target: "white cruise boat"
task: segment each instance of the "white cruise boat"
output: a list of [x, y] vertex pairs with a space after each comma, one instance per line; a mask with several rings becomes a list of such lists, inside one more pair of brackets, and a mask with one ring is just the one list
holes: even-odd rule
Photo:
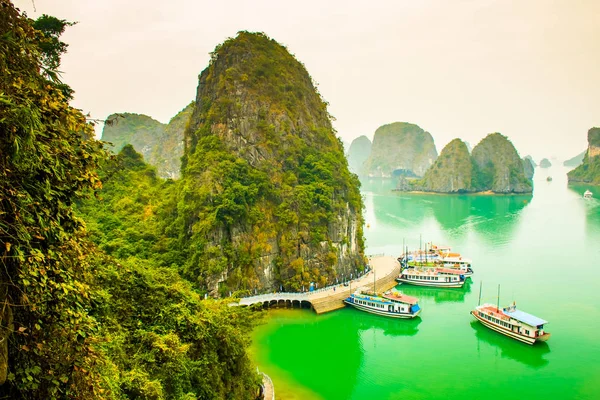
[[394, 318], [413, 318], [420, 314], [421, 310], [418, 304], [417, 298], [405, 295], [395, 290], [386, 292], [381, 296], [359, 289], [343, 301], [345, 303], [362, 311]]
[[478, 306], [470, 312], [473, 316], [485, 326], [504, 335], [531, 345], [538, 341], [546, 341], [550, 338], [550, 333], [544, 331], [544, 325], [549, 323], [542, 319], [517, 309], [514, 303], [510, 307], [499, 309], [497, 305], [485, 304]]
[[396, 280], [398, 282], [421, 286], [459, 288], [463, 286], [465, 282], [465, 276], [462, 270], [446, 268], [426, 268], [422, 269], [410, 268], [405, 268]]
[[591, 199], [593, 197], [593, 193], [591, 191], [587, 190], [586, 190], [583, 196], [584, 199]]

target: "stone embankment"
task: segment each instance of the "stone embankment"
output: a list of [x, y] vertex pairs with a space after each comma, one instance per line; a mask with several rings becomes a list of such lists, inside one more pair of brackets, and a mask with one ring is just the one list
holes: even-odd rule
[[266, 306], [275, 305], [285, 305], [301, 307], [303, 303], [309, 303], [316, 313], [320, 314], [339, 309], [344, 307], [343, 300], [349, 296], [352, 292], [358, 288], [364, 288], [368, 290], [374, 289], [378, 292], [383, 292], [393, 288], [396, 284], [395, 278], [400, 274], [400, 265], [394, 256], [373, 256], [369, 258], [370, 271], [361, 277], [349, 282], [347, 286], [341, 284], [311, 292], [305, 293], [273, 293], [244, 298], [240, 299], [239, 305], [250, 305], [260, 303]]

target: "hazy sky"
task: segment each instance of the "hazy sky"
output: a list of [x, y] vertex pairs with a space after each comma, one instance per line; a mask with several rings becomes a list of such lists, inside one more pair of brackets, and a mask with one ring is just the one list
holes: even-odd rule
[[334, 125], [342, 139], [348, 142], [363, 134], [371, 138], [377, 126], [396, 121], [414, 122], [433, 135], [439, 152], [452, 138], [459, 137], [474, 145], [487, 134], [498, 131], [510, 138], [521, 155], [531, 154], [537, 159], [554, 156], [562, 160], [583, 151], [587, 144], [587, 129], [600, 125], [600, 0], [451, 0], [337, 1], [315, 0], [292, 1], [242, 0], [212, 1], [174, 0], [18, 0], [14, 3], [33, 19], [44, 13], [79, 23], [63, 35], [70, 49], [63, 59], [64, 80], [76, 91], [74, 105], [98, 119], [114, 112], [144, 113], [164, 123], [195, 98], [198, 74], [208, 65], [210, 50], [240, 30], [261, 31], [283, 44], [306, 66], [336, 119]]

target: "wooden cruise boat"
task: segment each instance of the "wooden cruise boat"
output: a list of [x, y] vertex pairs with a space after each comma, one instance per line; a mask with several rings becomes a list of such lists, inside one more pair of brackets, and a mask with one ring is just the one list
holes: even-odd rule
[[360, 289], [344, 300], [345, 303], [364, 312], [395, 318], [413, 318], [420, 314], [421, 310], [418, 304], [417, 298], [405, 295], [397, 291], [389, 291], [380, 296]]
[[461, 270], [446, 268], [425, 268], [421, 269], [411, 268], [404, 268], [396, 281], [398, 282], [421, 286], [459, 288], [463, 286], [465, 282], [465, 275]]
[[551, 334], [544, 331], [544, 325], [549, 323], [542, 319], [517, 309], [515, 303], [509, 307], [499, 309], [497, 305], [485, 304], [476, 307], [471, 313], [473, 316], [485, 326], [504, 335], [531, 345], [538, 341], [547, 341]]

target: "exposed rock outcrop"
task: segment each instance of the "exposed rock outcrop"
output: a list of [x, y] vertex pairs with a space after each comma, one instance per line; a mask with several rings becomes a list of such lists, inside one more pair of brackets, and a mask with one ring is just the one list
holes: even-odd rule
[[533, 179], [534, 174], [535, 170], [535, 164], [531, 157], [527, 156], [522, 159], [522, 161], [524, 173], [528, 180], [529, 179]]
[[183, 133], [192, 111], [194, 103], [191, 103], [181, 111], [167, 124], [163, 124], [145, 115], [128, 113], [112, 114], [107, 119], [113, 124], [105, 124], [102, 135], [102, 140], [112, 143], [111, 150], [117, 153], [127, 144], [131, 144], [137, 152], [141, 153], [146, 162], [156, 168], [159, 177], [176, 179], [180, 177], [181, 159], [183, 152]]
[[455, 139], [446, 145], [433, 165], [427, 171], [423, 179], [415, 183], [413, 190], [418, 190], [432, 192], [455, 193], [462, 193], [471, 191], [472, 171], [472, 166], [471, 159], [468, 148], [464, 142], [459, 139]]
[[309, 286], [310, 282], [331, 283], [340, 275], [364, 267], [362, 202], [357, 178], [348, 169], [341, 142], [335, 135], [325, 103], [316, 90], [307, 71], [285, 48], [264, 34], [240, 32], [236, 38], [229, 39], [215, 49], [209, 66], [200, 74], [195, 106], [184, 138], [185, 148], [182, 170], [183, 191], [180, 196], [183, 244], [188, 250], [186, 272], [215, 290], [282, 288], [286, 290], [300, 290]]
[[351, 172], [360, 175], [364, 173], [363, 167], [365, 162], [368, 158], [371, 152], [372, 144], [370, 140], [364, 135], [353, 140], [348, 151], [348, 164]]
[[364, 171], [368, 176], [388, 178], [399, 175], [420, 177], [424, 175], [426, 170], [431, 166], [437, 157], [437, 151], [431, 134], [416, 125], [405, 122], [396, 122], [379, 127], [375, 132], [370, 157], [364, 162]]
[[506, 136], [499, 133], [494, 133], [487, 136], [475, 146], [472, 152], [473, 166], [473, 178], [472, 187], [477, 191], [485, 191], [490, 190], [495, 193], [528, 193], [532, 192], [532, 182], [525, 175], [522, 161], [513, 145]]
[[588, 130], [588, 148], [584, 156], [582, 164], [568, 173], [568, 179], [569, 183], [587, 183], [589, 184], [600, 185], [600, 128], [595, 127]]

